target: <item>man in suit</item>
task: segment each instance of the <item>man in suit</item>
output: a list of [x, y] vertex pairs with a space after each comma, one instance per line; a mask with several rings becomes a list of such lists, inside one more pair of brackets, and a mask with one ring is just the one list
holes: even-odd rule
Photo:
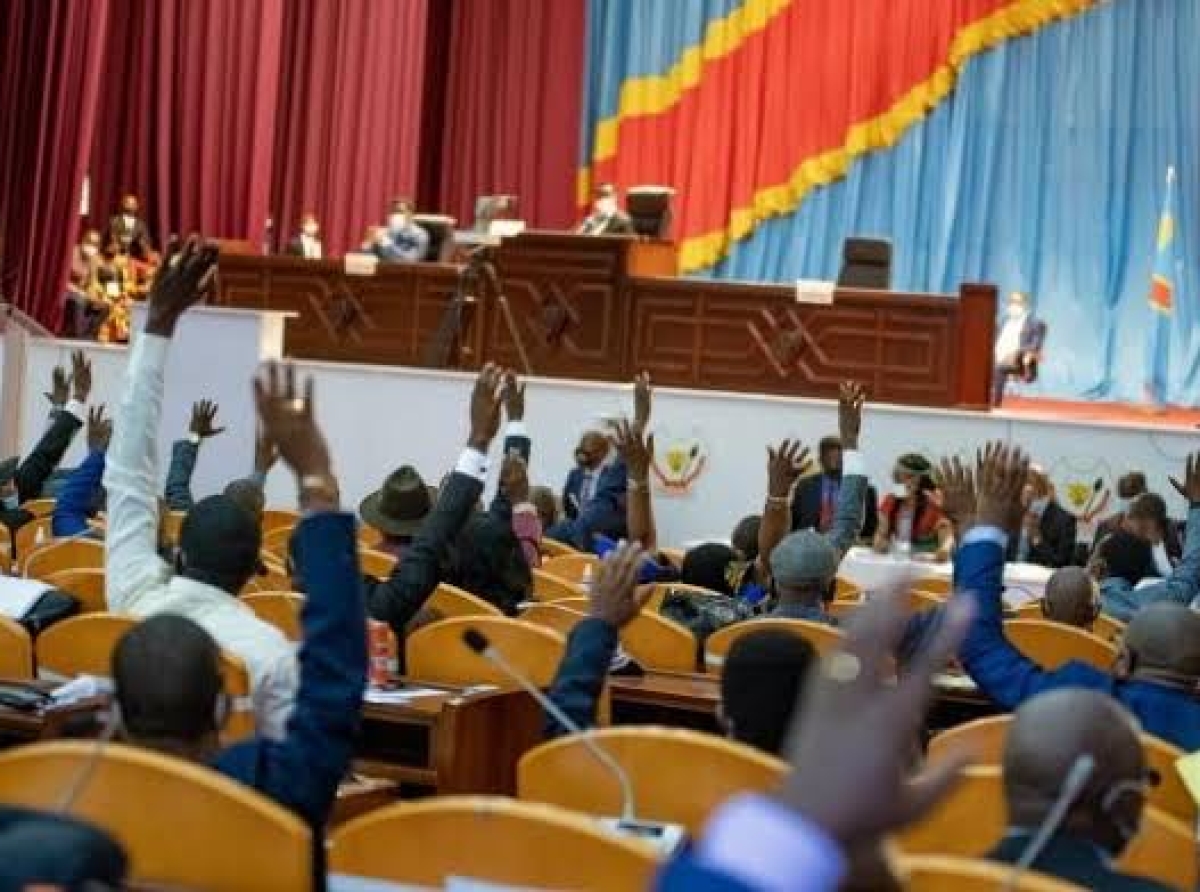
[[1028, 477], [1022, 496], [1025, 511], [1020, 534], [1012, 546], [1011, 559], [1052, 568], [1064, 567], [1072, 562], [1076, 544], [1077, 522], [1075, 516], [1058, 505], [1050, 479], [1043, 469], [1034, 466], [1029, 469]]
[[100, 264], [101, 234], [97, 229], [88, 229], [83, 234], [81, 241], [73, 250], [66, 297], [66, 318], [64, 324], [64, 333], [67, 337], [91, 340], [96, 338], [111, 310], [107, 301], [91, 292], [97, 268]]
[[[795, 490], [792, 506], [792, 531], [812, 529], [825, 534], [831, 527], [837, 507], [842, 479], [843, 450], [841, 440], [835, 436], [827, 436], [820, 441], [818, 455], [821, 473], [802, 479]], [[859, 534], [862, 538], [873, 539], [878, 525], [877, 493], [869, 484], [866, 489], [863, 524]]]
[[547, 536], [568, 543], [583, 551], [591, 551], [593, 535], [600, 534], [616, 540], [627, 536], [627, 517], [626, 513], [628, 478], [626, 465], [608, 437], [596, 427], [583, 433], [576, 450], [576, 466], [569, 474], [564, 487], [562, 501], [565, 517], [545, 532]]
[[127, 194], [121, 198], [119, 212], [110, 219], [105, 240], [105, 244], [114, 244], [120, 254], [131, 256], [143, 262], [149, 261], [154, 251], [147, 224], [139, 217], [140, 204], [137, 197], [132, 194]]
[[619, 193], [614, 185], [605, 183], [598, 186], [596, 190], [593, 211], [579, 226], [577, 233], [587, 235], [620, 235], [631, 234], [635, 232], [631, 218], [619, 208]]
[[[1064, 796], [1066, 809], [1044, 846], [1027, 868], [1100, 892], [1165, 892], [1169, 887], [1152, 880], [1119, 872], [1113, 865], [1137, 831], [1145, 803], [1146, 789], [1152, 783], [1134, 717], [1113, 699], [1095, 690], [1056, 690], [1031, 698], [1016, 711], [1003, 751], [1003, 780], [1009, 827], [1004, 837], [987, 856], [990, 860], [1016, 865]], [[1082, 772], [1085, 780], [1072, 797], [1065, 788], [1068, 776]]]
[[324, 256], [323, 249], [323, 243], [320, 237], [320, 225], [314, 213], [310, 211], [305, 213], [301, 218], [299, 231], [288, 243], [285, 249], [285, 254], [310, 259], [320, 259]]
[[1102, 520], [1098, 526], [1093, 541], [1093, 550], [1097, 547], [1102, 539], [1122, 528], [1125, 517], [1136, 498], [1148, 491], [1146, 476], [1142, 471], [1134, 470], [1122, 475], [1117, 481], [1116, 487], [1117, 501], [1117, 510]]
[[425, 260], [428, 251], [430, 239], [429, 233], [420, 225], [414, 221], [414, 207], [410, 199], [398, 198], [393, 201], [387, 221], [387, 236], [389, 244], [381, 246], [381, 259], [390, 261], [411, 262], [419, 262]]
[[1022, 292], [1015, 291], [1010, 294], [1006, 313], [996, 341], [994, 355], [993, 404], [999, 407], [1009, 377], [1018, 377], [1027, 382], [1035, 381], [1046, 331], [1046, 324], [1031, 314], [1028, 295]]
[[[974, 600], [974, 618], [959, 651], [959, 660], [983, 693], [1005, 709], [1013, 709], [1042, 692], [1076, 686], [1101, 691], [1121, 702], [1138, 718], [1145, 730], [1188, 751], [1200, 749], [1200, 705], [1194, 693], [1200, 683], [1200, 616], [1180, 603], [1157, 603], [1141, 608], [1129, 622], [1113, 672], [1108, 673], [1074, 660], [1052, 671], [1041, 668], [1018, 651], [1004, 635], [1002, 598], [1004, 561], [1009, 536], [1020, 527], [1025, 511], [1021, 494], [1027, 471], [1027, 460], [1019, 451], [996, 445], [988, 448], [983, 466], [976, 475], [943, 480], [944, 498], [951, 504], [969, 504], [967, 512], [972, 519], [955, 556], [955, 599], [968, 598]], [[1188, 526], [1200, 523], [1200, 454], [1190, 459], [1183, 489], [1191, 507]], [[1200, 535], [1188, 547], [1200, 550]]]

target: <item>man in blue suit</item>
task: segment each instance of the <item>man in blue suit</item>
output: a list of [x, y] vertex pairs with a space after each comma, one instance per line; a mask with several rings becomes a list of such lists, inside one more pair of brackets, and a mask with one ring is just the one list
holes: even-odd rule
[[601, 534], [614, 540], [627, 537], [626, 512], [628, 478], [626, 464], [607, 436], [598, 430], [589, 430], [582, 436], [576, 451], [577, 466], [569, 474], [564, 488], [562, 500], [565, 518], [546, 531], [546, 536], [568, 543], [583, 551], [591, 551], [594, 535]]
[[[1143, 607], [1132, 617], [1111, 673], [1074, 660], [1055, 670], [1047, 671], [1021, 654], [1004, 636], [1001, 594], [1005, 552], [1011, 532], [1018, 529], [1023, 512], [1020, 497], [1029, 461], [1019, 450], [993, 445], [976, 476], [956, 463], [954, 473], [944, 474], [943, 496], [951, 510], [969, 519], [962, 527], [967, 530], [955, 559], [955, 598], [971, 598], [975, 604], [975, 618], [959, 650], [960, 661], [982, 691], [1004, 708], [1013, 709], [1041, 692], [1068, 687], [1080, 687], [1103, 691], [1126, 706], [1138, 719], [1145, 730], [1190, 752], [1200, 748], [1200, 703], [1195, 696], [1200, 683], [1200, 616], [1183, 604], [1163, 600]], [[1184, 484], [1174, 483], [1188, 501], [1194, 524], [1200, 522], [1200, 453], [1189, 458]], [[969, 494], [978, 490], [977, 501]]]

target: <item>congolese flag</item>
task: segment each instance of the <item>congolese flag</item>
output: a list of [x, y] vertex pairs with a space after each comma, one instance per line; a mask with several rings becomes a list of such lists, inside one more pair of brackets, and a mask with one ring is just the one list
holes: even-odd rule
[[1146, 396], [1151, 405], [1162, 406], [1166, 400], [1168, 377], [1170, 338], [1170, 321], [1174, 310], [1175, 272], [1178, 262], [1175, 226], [1176, 215], [1174, 182], [1175, 170], [1171, 166], [1167, 171], [1164, 201], [1157, 234], [1156, 253], [1148, 299], [1153, 318], [1150, 326], [1146, 351]]

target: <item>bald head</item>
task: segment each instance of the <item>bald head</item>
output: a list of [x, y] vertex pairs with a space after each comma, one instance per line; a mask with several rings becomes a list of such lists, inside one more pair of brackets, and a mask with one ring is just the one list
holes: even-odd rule
[[1200, 679], [1200, 615], [1183, 604], [1159, 603], [1146, 606], [1134, 615], [1125, 632], [1124, 645], [1130, 663], [1128, 671], [1143, 676], [1157, 676], [1166, 681], [1195, 686]]
[[1090, 575], [1081, 567], [1066, 567], [1055, 571], [1046, 584], [1043, 602], [1044, 615], [1050, 620], [1084, 629], [1090, 630], [1099, 612], [1098, 591]]
[[1035, 828], [1041, 824], [1062, 792], [1065, 783], [1082, 758], [1091, 757], [1094, 765], [1068, 811], [1062, 830], [1089, 840], [1115, 854], [1123, 848], [1139, 821], [1143, 802], [1139, 785], [1145, 779], [1146, 767], [1137, 722], [1117, 701], [1097, 691], [1073, 688], [1052, 691], [1033, 698], [1017, 709], [1006, 743], [1003, 760], [1005, 794], [1012, 828]]

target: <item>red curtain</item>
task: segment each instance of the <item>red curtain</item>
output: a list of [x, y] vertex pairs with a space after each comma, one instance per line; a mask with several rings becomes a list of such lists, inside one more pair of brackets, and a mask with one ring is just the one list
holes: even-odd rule
[[7, 0], [0, 15], [0, 176], [0, 293], [50, 327], [59, 325], [62, 293], [69, 266], [70, 249], [77, 229], [81, 190], [93, 128], [106, 38], [108, 0]]
[[105, 85], [91, 166], [93, 197], [91, 220], [103, 225], [121, 191], [130, 190], [142, 196], [148, 222], [159, 244], [171, 233], [198, 230], [217, 237], [260, 239], [268, 213], [283, 30], [283, 0], [113, 0], [113, 32], [125, 39], [110, 48], [106, 62]]
[[284, 61], [275, 152], [273, 200], [281, 240], [291, 236], [301, 214], [312, 209], [323, 222], [327, 250], [336, 254], [358, 244], [367, 224], [383, 222], [389, 199], [401, 195], [412, 196], [416, 189], [421, 139], [427, 0], [308, 0], [288, 3], [284, 45], [290, 49]]
[[529, 224], [544, 228], [572, 225], [575, 216], [574, 197], [578, 153], [586, 5], [584, 0], [457, 0], [452, 10], [446, 118], [442, 148], [441, 202], [445, 210], [469, 225], [476, 195], [509, 192], [520, 197], [521, 215]]

